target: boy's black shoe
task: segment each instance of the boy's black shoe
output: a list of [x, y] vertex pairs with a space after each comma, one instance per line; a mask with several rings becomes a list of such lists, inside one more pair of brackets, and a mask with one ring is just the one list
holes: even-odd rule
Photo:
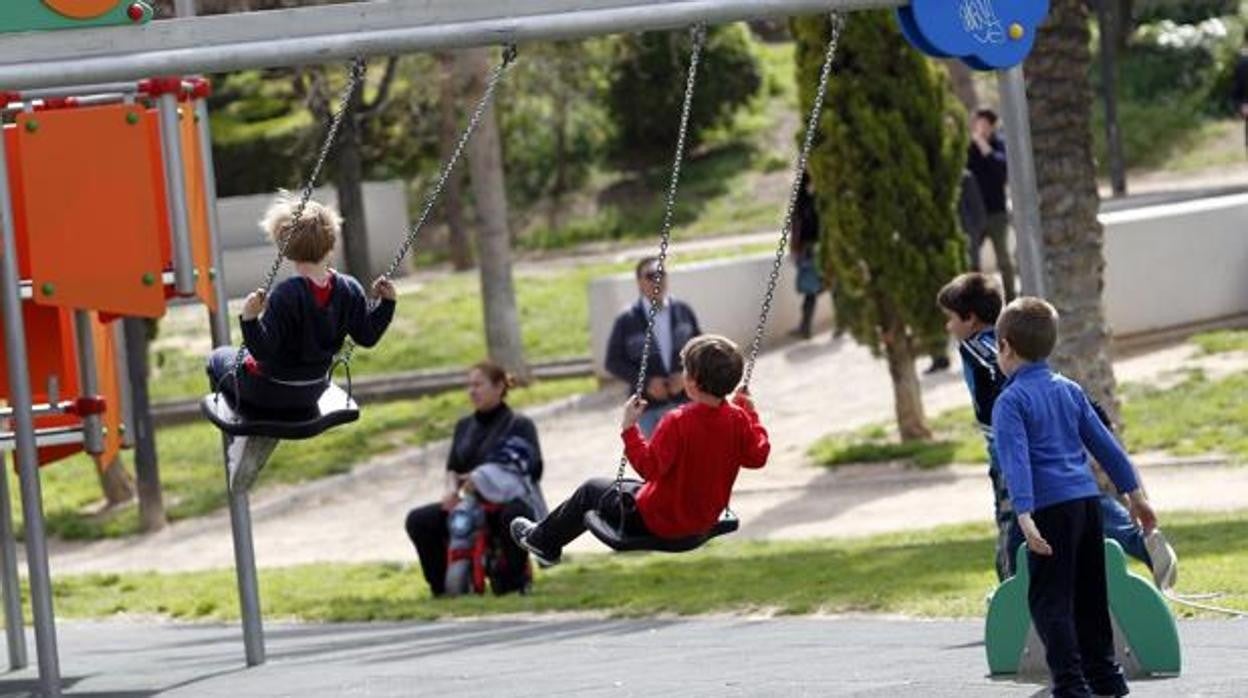
[[1130, 691], [1124, 678], [1120, 676], [1117, 679], [1097, 684], [1098, 683], [1091, 683], [1091, 690], [1093, 695], [1099, 698], [1103, 697], [1121, 698], [1128, 695]]
[[535, 556], [538, 562], [545, 567], [552, 567], [560, 562], [561, 554], [552, 555], [533, 544], [529, 540], [529, 536], [536, 527], [534, 522], [524, 517], [517, 517], [510, 523], [510, 532], [513, 539], [519, 546]]

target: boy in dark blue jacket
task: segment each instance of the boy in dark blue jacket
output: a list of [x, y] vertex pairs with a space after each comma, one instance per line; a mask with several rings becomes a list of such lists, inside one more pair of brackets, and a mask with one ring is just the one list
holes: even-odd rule
[[[994, 510], [998, 533], [995, 555], [998, 578], [1003, 580], [1014, 575], [1015, 554], [1024, 539], [1017, 526], [1007, 487], [1001, 472], [993, 433], [992, 410], [1005, 382], [1005, 376], [998, 365], [996, 332], [993, 325], [998, 319], [1003, 303], [1002, 292], [990, 276], [974, 272], [960, 275], [941, 289], [936, 300], [947, 318], [946, 329], [958, 339], [964, 375], [971, 396], [977, 422], [984, 435], [989, 459], [989, 472], [994, 494]], [[1100, 501], [1105, 536], [1117, 541], [1128, 554], [1150, 566], [1160, 589], [1172, 583], [1177, 567], [1172, 548], [1160, 547], [1154, 561], [1145, 544], [1145, 537], [1124, 506], [1113, 496], [1103, 494]], [[1093, 407], [1107, 428], [1113, 428], [1099, 407], [1093, 402]]]
[[1084, 448], [1097, 458], [1119, 491], [1127, 495], [1133, 514], [1149, 534], [1157, 527], [1157, 519], [1130, 461], [1077, 383], [1051, 371], [1046, 361], [1057, 341], [1057, 310], [1040, 298], [1022, 297], [1007, 305], [997, 322], [998, 362], [1008, 379], [992, 410], [992, 421], [999, 461], [1029, 553], [1030, 586], [1027, 600], [1035, 627], [1044, 645], [1055, 697], [1086, 698], [1093, 696], [1125, 696], [1130, 691], [1116, 661], [1107, 594], [1099, 488]]
[[[283, 191], [268, 210], [260, 226], [279, 247], [285, 242], [284, 254], [295, 266], [296, 274], [277, 284], [268, 295], [260, 288], [246, 297], [240, 320], [245, 347], [241, 370], [234, 372], [238, 349], [218, 346], [209, 357], [207, 369], [212, 390], [220, 390], [244, 406], [273, 411], [299, 411], [314, 407], [327, 385], [333, 360], [349, 335], [360, 346], [371, 347], [379, 341], [394, 316], [396, 297], [394, 285], [384, 276], [373, 282], [372, 292], [380, 301], [372, 305], [360, 283], [352, 276], [336, 272], [327, 265], [342, 224], [336, 210], [309, 200], [297, 224], [294, 220], [299, 201]], [[237, 465], [245, 439], [236, 437], [231, 443], [231, 484], [247, 484], [255, 473], [239, 473]]]

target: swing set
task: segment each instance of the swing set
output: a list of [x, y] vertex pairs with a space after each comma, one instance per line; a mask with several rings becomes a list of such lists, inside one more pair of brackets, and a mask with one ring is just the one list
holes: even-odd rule
[[[1039, 222], [1020, 62], [1033, 45], [1035, 27], [1047, 11], [1047, 0], [974, 0], [966, 13], [950, 11], [950, 0], [539, 0], [517, 4], [488, 0], [386, 0], [151, 22], [151, 6], [140, 1], [11, 0], [16, 12], [1, 21], [0, 54], [0, 87], [12, 112], [0, 141], [0, 312], [4, 319], [7, 379], [2, 386], [13, 426], [0, 440], [15, 449], [24, 505], [31, 594], [41, 688], [46, 696], [60, 695], [60, 675], [36, 463], [65, 447], [105, 456], [107, 440], [123, 437], [124, 393], [108, 322], [115, 316], [160, 317], [169, 298], [197, 298], [210, 309], [214, 345], [230, 343], [223, 292], [206, 109], [207, 82], [174, 78], [137, 80], [154, 75], [201, 74], [352, 59], [351, 77], [300, 200], [302, 212], [368, 56], [498, 45], [506, 47], [458, 142], [386, 275], [391, 277], [416, 240], [521, 42], [696, 27], [660, 242], [659, 272], [663, 274], [705, 24], [831, 12], [833, 20], [818, 91], [798, 159], [743, 383], [748, 388], [787, 244], [798, 185], [809, 156], [842, 22], [840, 10], [895, 7], [906, 39], [931, 55], [960, 58], [973, 68], [999, 70], [1009, 137], [1024, 286], [1029, 293], [1044, 293], [1036, 236]], [[205, 416], [228, 436], [253, 436], [273, 444], [281, 438], [308, 438], [359, 417], [350, 392], [348, 343], [336, 364], [347, 368], [348, 390], [336, 389], [328, 378], [319, 409], [294, 419], [249, 413], [216, 391], [200, 402]], [[265, 656], [247, 493], [230, 491], [229, 501], [247, 665], [262, 664]], [[585, 522], [596, 536], [615, 549], [688, 550], [740, 526], [730, 510], [710, 532], [681, 541], [630, 538], [592, 512]], [[19, 609], [10, 590], [8, 611], [10, 665], [26, 664]], [[0, 492], [0, 527], [9, 521], [7, 492]], [[657, 306], [652, 298], [645, 338], [650, 343]], [[280, 250], [264, 286], [271, 287], [282, 260]], [[616, 482], [621, 482], [627, 461], [621, 457]]]

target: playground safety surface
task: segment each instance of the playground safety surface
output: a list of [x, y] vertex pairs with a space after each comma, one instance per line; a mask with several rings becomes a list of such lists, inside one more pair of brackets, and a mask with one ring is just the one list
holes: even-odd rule
[[[267, 628], [269, 663], [253, 669], [244, 668], [240, 631], [236, 626], [137, 622], [62, 622], [58, 630], [66, 695], [122, 698], [153, 696], [402, 696], [425, 695], [486, 696], [926, 696], [1042, 696], [1043, 685], [987, 677], [980, 620], [926, 621], [863, 617], [755, 619], [726, 617], [622, 620], [575, 616], [537, 618], [370, 624], [272, 624]], [[1248, 621], [1180, 621], [1185, 670], [1180, 678], [1132, 681], [1132, 696], [1243, 696], [1248, 675]], [[34, 696], [36, 674], [33, 668], [0, 676], [0, 696]]]

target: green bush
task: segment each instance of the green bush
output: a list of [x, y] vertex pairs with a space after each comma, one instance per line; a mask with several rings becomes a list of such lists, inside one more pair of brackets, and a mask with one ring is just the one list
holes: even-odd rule
[[[641, 168], [666, 162], [671, 157], [678, 130], [691, 42], [688, 32], [630, 34], [615, 43], [615, 57], [608, 81], [606, 100], [615, 131], [609, 154], [614, 162], [630, 168]], [[749, 102], [762, 86], [762, 72], [747, 30], [739, 25], [710, 28], [691, 111], [688, 148], [695, 148], [708, 130], [729, 121], [738, 108]]]
[[529, 204], [545, 196], [558, 196], [579, 188], [586, 183], [595, 163], [601, 160], [612, 127], [603, 103], [606, 79], [606, 64], [613, 38], [586, 41], [536, 44], [526, 48], [501, 90], [499, 101], [505, 153], [508, 196], [515, 204]]
[[[1163, 163], [1170, 154], [1190, 145], [1198, 134], [1204, 121], [1210, 117], [1224, 117], [1230, 114], [1229, 92], [1238, 44], [1239, 24], [1236, 20], [1215, 18], [1184, 26], [1168, 19], [1138, 27], [1132, 36], [1127, 49], [1120, 54], [1118, 75], [1119, 125], [1128, 166], [1133, 168], [1153, 166]], [[1094, 137], [1098, 162], [1104, 167], [1108, 161], [1105, 148], [1103, 100], [1097, 99], [1094, 113]], [[1093, 61], [1090, 77], [1095, 90], [1103, 94], [1099, 58]]]

